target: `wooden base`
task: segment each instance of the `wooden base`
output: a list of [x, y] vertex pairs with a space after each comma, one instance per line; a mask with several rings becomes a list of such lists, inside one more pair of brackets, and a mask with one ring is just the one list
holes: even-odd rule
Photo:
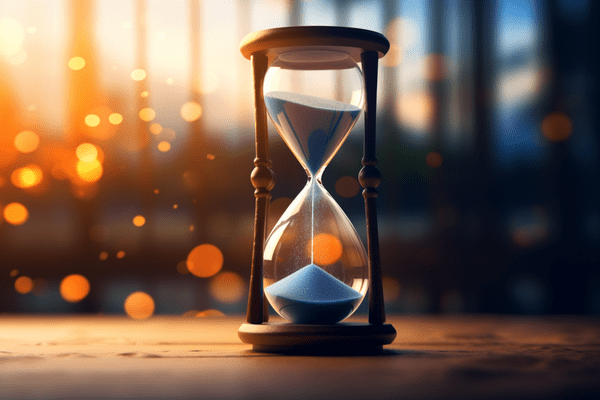
[[274, 353], [301, 354], [319, 354], [323, 355], [332, 354], [375, 354], [382, 353], [383, 345], [392, 343], [396, 336], [396, 332], [392, 325], [388, 324], [378, 325], [373, 325], [366, 323], [340, 323], [332, 325], [309, 325], [285, 323], [274, 323], [252, 324], [244, 323], [239, 328], [238, 335], [242, 342], [252, 344], [254, 351]]

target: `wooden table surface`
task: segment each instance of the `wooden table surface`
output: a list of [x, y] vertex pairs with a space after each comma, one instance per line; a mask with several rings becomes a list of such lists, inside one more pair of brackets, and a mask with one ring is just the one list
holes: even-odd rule
[[583, 398], [600, 399], [600, 317], [432, 316], [393, 316], [387, 320], [397, 328], [398, 336], [382, 356], [327, 357], [274, 355], [255, 353], [236, 336], [243, 317], [211, 318], [156, 317], [140, 321], [114, 316], [22, 316], [0, 315], [0, 399], [91, 398], [138, 398], [142, 399], [185, 398], [227, 399], [232, 398], [268, 399], [434, 399]]

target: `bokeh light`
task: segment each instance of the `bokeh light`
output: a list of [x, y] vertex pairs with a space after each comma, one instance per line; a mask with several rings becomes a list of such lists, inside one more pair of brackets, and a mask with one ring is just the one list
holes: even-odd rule
[[152, 123], [149, 128], [150, 132], [155, 135], [157, 135], [161, 133], [162, 131], [162, 126], [158, 123]]
[[0, 21], [0, 53], [6, 56], [12, 56], [20, 51], [25, 37], [24, 30], [21, 24], [13, 19], [3, 18]]
[[90, 127], [95, 127], [99, 125], [100, 123], [100, 119], [98, 115], [94, 114], [87, 114], [85, 118], [85, 124]]
[[187, 263], [188, 270], [194, 275], [198, 277], [205, 278], [210, 277], [218, 273], [222, 268], [224, 259], [222, 253], [219, 248], [211, 244], [203, 244], [196, 247], [188, 254]]
[[147, 98], [149, 96], [149, 92], [148, 91], [144, 91], [140, 93], [140, 97], [145, 98]]
[[99, 259], [102, 261], [104, 261], [108, 259], [108, 252], [104, 251], [103, 251], [99, 254]]
[[427, 165], [432, 168], [437, 168], [441, 167], [443, 163], [443, 159], [439, 152], [429, 152], [426, 156], [425, 160]]
[[26, 294], [32, 291], [33, 289], [34, 284], [32, 279], [26, 276], [21, 276], [15, 280], [14, 285], [16, 291], [21, 294]]
[[88, 182], [95, 182], [99, 180], [102, 176], [103, 172], [103, 168], [101, 164], [98, 160], [94, 160], [91, 162], [86, 162], [79, 160], [76, 165], [76, 170], [78, 175], [83, 181]]
[[141, 69], [137, 69], [131, 72], [131, 78], [136, 81], [140, 81], [146, 78], [147, 75], [145, 70]]
[[6, 222], [13, 225], [21, 225], [26, 222], [29, 216], [29, 213], [26, 207], [20, 203], [14, 202], [7, 204], [4, 208], [3, 215]]
[[318, 265], [329, 265], [335, 263], [341, 258], [343, 249], [340, 240], [336, 237], [330, 234], [322, 233], [314, 236], [312, 243], [312, 247], [310, 241], [307, 245], [307, 250], [309, 254], [313, 250], [313, 262]]
[[32, 131], [27, 130], [21, 132], [16, 135], [14, 141], [14, 145], [17, 150], [22, 153], [30, 153], [34, 151], [38, 148], [40, 141], [39, 135]]
[[570, 118], [565, 114], [560, 112], [556, 112], [548, 115], [543, 119], [541, 127], [543, 135], [545, 136], [548, 141], [557, 142], [563, 141], [569, 138], [572, 132], [572, 123]]
[[162, 152], [166, 152], [170, 150], [171, 146], [169, 142], [165, 141], [162, 141], [157, 144], [157, 149]]
[[194, 315], [197, 317], [207, 317], [212, 318], [217, 317], [217, 318], [226, 316], [226, 314], [219, 310], [213, 309], [208, 309], [199, 312]]
[[335, 187], [336, 192], [342, 197], [346, 198], [350, 198], [355, 196], [359, 193], [360, 189], [360, 185], [357, 179], [353, 177], [349, 176], [344, 176], [339, 178], [336, 182]]
[[117, 113], [113, 113], [109, 115], [109, 122], [114, 125], [118, 125], [119, 124], [123, 121], [123, 117], [121, 114]]
[[116, 258], [120, 259], [124, 258], [125, 255], [125, 251], [121, 250], [116, 253]]
[[139, 291], [130, 294], [126, 299], [124, 303], [124, 309], [128, 316], [134, 319], [144, 319], [148, 318], [154, 314], [155, 304], [153, 298], [148, 294], [144, 292]]
[[90, 163], [97, 159], [98, 155], [98, 150], [94, 144], [88, 143], [83, 143], [78, 145], [76, 149], [76, 155], [79, 160], [86, 163]]
[[382, 284], [384, 295], [384, 301], [387, 303], [393, 303], [399, 300], [401, 292], [401, 287], [397, 279], [389, 276], [383, 276], [382, 279]]
[[85, 65], [86, 63], [84, 58], [77, 56], [72, 58], [71, 58], [68, 63], [68, 67], [73, 70], [78, 71], [76, 70], [81, 70]]
[[140, 227], [144, 225], [146, 221], [144, 217], [142, 215], [138, 215], [133, 218], [133, 224], [138, 227]]
[[14, 277], [18, 275], [19, 274], [19, 270], [17, 269], [13, 269], [12, 271], [11, 269], [10, 276], [13, 277]]
[[242, 278], [237, 273], [227, 271], [226, 272], [222, 272], [212, 278], [211, 279], [209, 285], [209, 291], [212, 297], [220, 303], [229, 304], [234, 304], [244, 299], [244, 296], [246, 287]]
[[90, 289], [90, 285], [88, 280], [84, 276], [77, 274], [73, 274], [68, 276], [63, 279], [60, 285], [60, 293], [64, 300], [74, 303], [83, 300], [89, 293]]
[[187, 102], [180, 108], [180, 113], [182, 117], [185, 121], [190, 122], [195, 121], [199, 119], [202, 113], [202, 109], [199, 103], [193, 102]]
[[14, 170], [11, 175], [11, 181], [13, 185], [19, 188], [29, 188], [38, 185], [43, 179], [43, 172], [41, 168], [36, 165], [33, 164]]
[[139, 112], [139, 118], [147, 122], [151, 121], [155, 118], [156, 114], [156, 112], [151, 108], [146, 107], [146, 108], [141, 109]]

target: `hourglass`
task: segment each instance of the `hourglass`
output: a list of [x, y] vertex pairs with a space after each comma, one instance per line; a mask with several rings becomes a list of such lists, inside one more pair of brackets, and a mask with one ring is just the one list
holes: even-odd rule
[[[247, 319], [238, 332], [242, 342], [253, 344], [253, 350], [273, 352], [338, 352], [375, 351], [392, 342], [396, 335], [394, 328], [385, 322], [375, 202], [380, 177], [375, 156], [375, 114], [378, 58], [385, 56], [390, 44], [380, 33], [354, 28], [312, 26], [270, 29], [253, 33], [244, 38], [240, 48], [243, 55], [253, 62], [256, 138], [255, 167], [251, 176], [256, 198], [254, 241]], [[346, 139], [364, 108], [365, 134], [363, 167], [359, 175], [365, 201], [368, 253], [351, 222], [322, 184], [321, 175]], [[282, 138], [307, 173], [307, 183], [283, 214], [265, 241], [265, 229], [270, 193], [275, 181], [268, 152], [267, 113]], [[369, 323], [342, 322], [357, 309], [368, 291], [369, 295]], [[268, 322], [267, 301], [287, 323]]]

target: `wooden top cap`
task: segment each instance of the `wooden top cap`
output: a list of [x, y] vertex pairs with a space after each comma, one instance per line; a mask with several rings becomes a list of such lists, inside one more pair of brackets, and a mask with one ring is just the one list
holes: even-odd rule
[[343, 52], [349, 55], [357, 62], [361, 62], [361, 53], [368, 51], [377, 51], [380, 59], [386, 54], [390, 46], [389, 41], [380, 33], [363, 29], [332, 26], [298, 26], [294, 27], [286, 27], [263, 30], [248, 34], [242, 41], [239, 49], [245, 58], [250, 59], [253, 54], [260, 53], [267, 55], [270, 64], [278, 55], [292, 51], [305, 50], [323, 50]]

